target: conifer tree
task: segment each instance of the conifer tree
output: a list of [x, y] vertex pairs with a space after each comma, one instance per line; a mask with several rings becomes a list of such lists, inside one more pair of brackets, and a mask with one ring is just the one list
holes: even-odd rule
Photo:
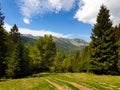
[[114, 31], [115, 39], [117, 47], [118, 59], [117, 65], [119, 73], [120, 75], [120, 23], [119, 25], [114, 27]]
[[9, 40], [7, 44], [9, 46], [8, 50], [9, 48], [8, 54], [9, 52], [9, 56], [7, 58], [7, 62], [6, 63], [7, 67], [6, 72], [6, 77], [13, 78], [17, 75], [16, 74], [15, 71], [19, 69], [18, 66], [19, 62], [18, 64], [18, 55], [17, 57], [18, 53], [17, 51], [16, 53], [17, 49], [18, 45], [19, 45], [20, 39], [20, 32], [19, 34], [18, 29], [16, 25], [14, 25], [11, 30], [9, 34]]
[[6, 60], [7, 50], [7, 43], [6, 45], [7, 39], [7, 35], [8, 37], [7, 33], [4, 28], [4, 20], [5, 16], [3, 16], [3, 14], [1, 10], [1, 6], [0, 8], [0, 77], [3, 77], [5, 74], [6, 65], [6, 61], [5, 58]]
[[116, 50], [115, 39], [112, 26], [112, 23], [110, 19], [109, 10], [103, 5], [102, 5], [98, 14], [97, 18], [97, 22], [94, 26], [94, 29], [92, 30], [92, 34], [91, 38], [92, 40], [90, 44], [91, 52], [91, 59], [90, 63], [91, 67], [90, 69], [93, 73], [100, 74], [116, 74], [117, 72], [117, 66], [116, 68], [117, 62], [117, 54]]
[[10, 33], [10, 37], [13, 43], [12, 42], [13, 46], [12, 44], [14, 53], [14, 60], [13, 58], [10, 62], [9, 60], [8, 66], [8, 70], [7, 71], [9, 72], [11, 69], [11, 67], [13, 71], [10, 72], [10, 73], [7, 74], [9, 74], [12, 72], [14, 76], [11, 76], [15, 78], [20, 78], [25, 76], [28, 75], [29, 71], [29, 58], [28, 54], [29, 54], [28, 50], [24, 45], [21, 40], [19, 31], [16, 25], [16, 23], [12, 28]]
[[18, 29], [15, 23], [14, 26], [11, 28], [10, 35], [13, 42], [13, 44], [17, 44], [21, 41], [20, 38], [20, 32], [19, 34]]
[[21, 78], [26, 76], [30, 73], [29, 68], [29, 57], [28, 53], [29, 55], [28, 47], [27, 49], [21, 41], [16, 48], [16, 52], [15, 57], [16, 57], [17, 65], [15, 72], [15, 78]]

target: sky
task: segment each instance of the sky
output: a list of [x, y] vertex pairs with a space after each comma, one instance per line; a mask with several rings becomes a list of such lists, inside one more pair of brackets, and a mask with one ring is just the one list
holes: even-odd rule
[[118, 25], [120, 22], [120, 4], [119, 6], [120, 0], [0, 0], [2, 11], [5, 17], [4, 23], [5, 21], [5, 27], [8, 32], [15, 23], [18, 26], [20, 33], [25, 34], [30, 34], [36, 36], [44, 36], [44, 34], [52, 34], [53, 36], [65, 38], [77, 38], [82, 39], [89, 42], [90, 40], [90, 36], [92, 32], [93, 27], [96, 22], [97, 15], [99, 11], [101, 5], [104, 4], [110, 11], [111, 19], [113, 23], [113, 25]]

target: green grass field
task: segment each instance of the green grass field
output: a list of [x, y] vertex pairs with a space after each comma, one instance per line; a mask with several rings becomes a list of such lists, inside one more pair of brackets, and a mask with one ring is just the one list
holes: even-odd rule
[[120, 76], [112, 76], [100, 75], [96, 75], [84, 73], [61, 73], [57, 74], [53, 73], [42, 73], [34, 75], [31, 77], [19, 79], [1, 79], [0, 82], [0, 90], [120, 90]]

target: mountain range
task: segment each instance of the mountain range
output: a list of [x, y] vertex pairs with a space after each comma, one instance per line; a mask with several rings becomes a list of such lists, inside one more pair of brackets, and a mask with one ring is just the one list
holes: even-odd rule
[[[63, 53], [72, 54], [76, 52], [77, 51], [81, 51], [84, 47], [88, 45], [88, 42], [84, 41], [86, 40], [79, 39], [75, 39], [61, 38], [53, 37], [54, 42], [55, 41], [57, 49], [57, 51]], [[38, 36], [35, 36], [28, 34], [22, 34], [21, 37], [22, 40], [25, 45], [34, 45], [36, 41], [40, 38], [42, 37]]]

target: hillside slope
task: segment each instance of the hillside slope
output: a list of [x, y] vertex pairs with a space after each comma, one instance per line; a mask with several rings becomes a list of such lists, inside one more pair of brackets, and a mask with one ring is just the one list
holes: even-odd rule
[[[88, 43], [87, 42], [81, 39], [73, 39], [61, 38], [53, 37], [54, 41], [56, 42], [57, 50], [58, 51], [62, 53], [67, 53], [71, 54], [74, 53], [79, 50], [80, 52]], [[34, 45], [34, 44], [37, 40], [39, 37], [38, 36], [34, 36], [27, 34], [23, 34], [25, 35], [21, 35], [21, 38], [24, 44], [29, 45]]]

